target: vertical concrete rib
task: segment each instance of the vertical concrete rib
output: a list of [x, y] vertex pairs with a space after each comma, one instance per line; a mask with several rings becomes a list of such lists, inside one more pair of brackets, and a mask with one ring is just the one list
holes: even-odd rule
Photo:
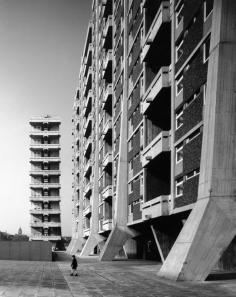
[[198, 192], [198, 199], [190, 215], [159, 273], [160, 276], [177, 280], [204, 280], [207, 276], [214, 265], [228, 246], [236, 233], [236, 209], [235, 196], [236, 174], [235, 161], [236, 127], [235, 123], [236, 115], [236, 100], [235, 96], [236, 80], [236, 2], [233, 0], [215, 0], [213, 12], [212, 25], [211, 43], [207, 83], [206, 105], [205, 107], [200, 178]]

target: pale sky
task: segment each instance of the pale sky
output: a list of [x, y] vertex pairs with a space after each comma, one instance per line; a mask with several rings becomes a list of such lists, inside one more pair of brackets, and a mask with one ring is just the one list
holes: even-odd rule
[[31, 116], [50, 114], [59, 116], [62, 122], [61, 129], [62, 136], [61, 141], [62, 175], [61, 179], [62, 187], [61, 191], [62, 227], [62, 235], [71, 235], [72, 189], [72, 160], [72, 138], [71, 133], [72, 125], [71, 121], [73, 102], [79, 73], [80, 61], [85, 39], [91, 6], [91, 0], [0, 0], [0, 133], [1, 137], [0, 148], [0, 231], [7, 231], [15, 234], [20, 226], [26, 234], [30, 233], [29, 224], [30, 220], [29, 211], [30, 206], [29, 199], [30, 194], [29, 185], [30, 181], [29, 174], [29, 126], [28, 122]]

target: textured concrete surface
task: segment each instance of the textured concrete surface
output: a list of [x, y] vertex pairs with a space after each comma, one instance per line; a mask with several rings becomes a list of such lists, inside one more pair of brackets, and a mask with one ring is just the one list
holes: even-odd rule
[[222, 281], [215, 281], [200, 283], [180, 282], [176, 283], [168, 280], [161, 279], [157, 277], [157, 272], [160, 267], [155, 262], [141, 261], [128, 261], [98, 262], [97, 258], [88, 258], [79, 259], [79, 277], [74, 277], [70, 276], [70, 263], [64, 257], [64, 261], [51, 263], [47, 262], [6, 261], [0, 261], [0, 296], [9, 297], [22, 297], [26, 296], [41, 297], [48, 297], [52, 296], [57, 297], [77, 296], [84, 297], [147, 297], [190, 297], [194, 296], [203, 297], [218, 297], [236, 296], [236, 280]]

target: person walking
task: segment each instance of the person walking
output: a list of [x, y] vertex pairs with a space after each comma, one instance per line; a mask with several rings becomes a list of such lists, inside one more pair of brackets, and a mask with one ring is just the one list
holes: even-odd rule
[[71, 273], [70, 275], [73, 276], [73, 275], [78, 276], [77, 269], [78, 265], [75, 255], [72, 255], [71, 270], [72, 268]]

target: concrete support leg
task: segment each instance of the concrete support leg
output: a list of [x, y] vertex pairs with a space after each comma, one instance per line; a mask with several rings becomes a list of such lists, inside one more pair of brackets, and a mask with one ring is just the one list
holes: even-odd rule
[[67, 252], [72, 255], [75, 254], [76, 254], [81, 252], [83, 247], [83, 240], [82, 242], [79, 238], [76, 238], [72, 239], [72, 240], [70, 244], [72, 246], [68, 246]]
[[158, 239], [158, 235], [156, 231], [153, 226], [152, 224], [151, 227], [150, 225], [155, 241], [155, 242], [157, 246], [158, 252], [159, 252], [162, 263], [163, 263], [165, 259], [163, 254], [161, 245]]
[[236, 141], [236, 94], [235, 96], [236, 85], [236, 1], [232, 0], [215, 0], [214, 5], [212, 22], [211, 45], [208, 71], [206, 103], [204, 117], [203, 141], [198, 194], [198, 199], [180, 234], [162, 267], [159, 273], [160, 276], [177, 280], [194, 280], [200, 281], [205, 280], [207, 276], [224, 251], [228, 246], [236, 233], [236, 204], [235, 200], [236, 184], [236, 157], [235, 153]]
[[110, 235], [109, 236], [109, 241], [107, 240], [101, 253], [99, 259], [102, 261], [112, 261], [119, 252], [122, 247], [123, 247], [127, 240], [135, 236], [135, 234], [129, 229], [125, 227], [123, 227], [115, 226]]
[[91, 234], [87, 240], [81, 252], [80, 256], [87, 256], [92, 255], [94, 254], [94, 250], [96, 246], [103, 243], [104, 242], [104, 238], [103, 237], [98, 235], [99, 234]]

